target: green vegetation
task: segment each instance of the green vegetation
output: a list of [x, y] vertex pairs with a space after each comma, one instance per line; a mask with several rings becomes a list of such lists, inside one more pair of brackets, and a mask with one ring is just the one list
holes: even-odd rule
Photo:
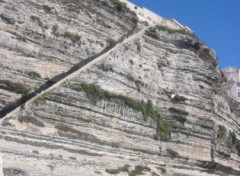
[[63, 95], [51, 94], [47, 94], [49, 95], [45, 96], [45, 100], [46, 98], [47, 100], [63, 104], [68, 105], [72, 105], [75, 101], [72, 99], [67, 97], [61, 96]]
[[144, 83], [143, 82], [139, 80], [135, 80], [132, 76], [133, 75], [128, 74], [127, 76], [126, 74], [126, 78], [130, 81], [134, 82], [136, 87], [137, 87], [138, 92], [140, 92], [140, 86], [144, 86]]
[[214, 67], [215, 69], [218, 65], [218, 60], [214, 58], [212, 60], [212, 64]]
[[142, 112], [144, 118], [151, 117], [153, 117], [155, 120], [158, 116], [158, 113], [154, 109], [150, 101], [147, 103], [137, 101], [124, 96], [113, 94], [107, 91], [103, 90], [97, 86], [96, 86], [93, 84], [80, 84], [74, 83], [76, 84], [71, 85], [72, 88], [79, 91], [84, 91], [89, 99], [96, 103], [96, 101], [104, 99], [109, 101], [116, 100], [116, 101], [119, 100], [123, 102], [124, 102], [125, 105], [137, 111]]
[[15, 82], [13, 82], [9, 80], [0, 80], [0, 88], [6, 90], [14, 92], [18, 94], [20, 94], [24, 95], [28, 94], [29, 91], [25, 85], [21, 83]]
[[33, 150], [32, 153], [37, 154], [39, 154], [39, 151], [35, 150]]
[[128, 51], [129, 50], [129, 46], [128, 45], [124, 45], [124, 51]]
[[170, 107], [169, 110], [170, 113], [175, 114], [186, 116], [190, 115], [189, 114], [189, 113], [182, 109], [179, 109], [174, 107]]
[[0, 13], [0, 18], [4, 21], [2, 22], [6, 22], [8, 24], [12, 24], [12, 26], [15, 22], [15, 19], [14, 21], [12, 17], [11, 19], [11, 17], [6, 15], [6, 13], [4, 16], [3, 12], [1, 15]]
[[48, 26], [44, 25], [42, 21], [41, 21], [39, 17], [32, 15], [31, 14], [30, 18], [32, 21], [38, 23], [38, 25], [42, 28], [48, 29]]
[[126, 3], [118, 1], [117, 3], [116, 1], [115, 9], [119, 12], [124, 11], [128, 11], [128, 9]]
[[32, 21], [40, 21], [40, 18], [34, 15], [31, 15], [30, 18]]
[[234, 132], [229, 132], [229, 134], [226, 140], [227, 146], [234, 152], [238, 153], [239, 157], [240, 155], [240, 140], [236, 138], [236, 136]]
[[145, 26], [149, 26], [149, 23], [146, 21], [143, 22]]
[[129, 172], [129, 167], [131, 166], [127, 165], [122, 166], [124, 167], [120, 167], [116, 169], [105, 169], [106, 172], [110, 174], [115, 174], [115, 175], [120, 173], [123, 172]]
[[144, 83], [143, 82], [139, 80], [135, 80], [134, 82], [136, 87], [137, 87], [138, 92], [140, 92], [140, 86], [144, 86]]
[[161, 169], [162, 174], [166, 174], [167, 170], [165, 168], [161, 167], [157, 167], [160, 171]]
[[142, 101], [140, 102], [127, 97], [121, 95], [117, 95], [104, 90], [97, 86], [93, 84], [81, 84], [75, 83], [70, 85], [71, 88], [78, 91], [83, 91], [87, 94], [86, 95], [91, 101], [95, 103], [100, 100], [104, 99], [110, 101], [122, 101], [125, 105], [134, 110], [141, 112], [145, 120], [146, 120], [147, 117], [150, 117], [154, 119], [157, 123], [156, 135], [156, 139], [161, 139], [159, 140], [167, 141], [171, 139], [171, 133], [170, 135], [171, 128], [169, 122], [165, 120], [162, 120], [159, 113], [155, 110], [150, 100], [146, 103]]
[[78, 35], [78, 34], [67, 31], [66, 31], [62, 33], [60, 33], [58, 25], [53, 25], [52, 30], [52, 34], [56, 36], [57, 37], [62, 37], [70, 39], [72, 42], [77, 43], [81, 40], [81, 36]]
[[135, 24], [137, 24], [139, 21], [138, 16], [137, 18], [136, 13], [132, 13], [136, 16], [130, 20]]
[[[172, 34], [176, 33], [185, 35], [190, 36], [184, 40], [175, 40], [174, 39], [173, 44], [178, 47], [195, 51], [199, 51], [203, 44], [193, 33], [185, 29], [173, 29], [166, 26], [162, 26], [158, 25], [156, 27], [152, 27], [145, 33], [149, 36], [158, 40], [159, 39], [159, 35], [157, 31], [157, 30], [161, 31], [165, 31], [170, 34]], [[208, 52], [206, 53], [199, 53], [199, 56], [203, 58], [207, 56], [208, 58], [208, 56], [212, 57], [211, 56]], [[208, 50], [210, 49], [206, 49]]]
[[227, 133], [227, 130], [225, 126], [221, 125], [218, 126], [217, 136], [217, 140], [224, 143], [226, 147], [228, 147], [232, 152], [237, 153], [240, 157], [240, 140], [236, 138], [236, 134], [235, 133], [231, 131]]
[[115, 175], [116, 175], [122, 172], [127, 172], [129, 176], [134, 176], [143, 175], [145, 171], [146, 172], [150, 172], [152, 170], [148, 167], [139, 165], [135, 166], [135, 169], [131, 171], [129, 171], [130, 166], [129, 165], [125, 165], [122, 167], [120, 167], [116, 169], [106, 169], [105, 171], [110, 174]]
[[59, 125], [55, 125], [55, 128], [59, 130], [61, 132], [69, 133], [73, 133], [79, 135], [83, 134], [81, 132], [66, 125], [62, 124], [57, 124]]
[[25, 42], [27, 41], [26, 37], [20, 35], [16, 35], [16, 39], [20, 41]]
[[113, 46], [116, 42], [116, 40], [114, 38], [110, 37], [106, 39], [106, 43], [107, 42], [109, 46]]
[[136, 167], [135, 165], [135, 170], [131, 170], [133, 171], [129, 172], [129, 176], [134, 176], [143, 175], [145, 171], [146, 172], [150, 172], [152, 170], [150, 168], [145, 166], [137, 165]]
[[31, 116], [22, 116], [18, 118], [18, 121], [21, 123], [25, 123], [23, 122], [28, 123], [32, 123], [32, 124], [40, 127], [44, 127], [45, 125], [39, 120], [35, 117]]
[[112, 66], [103, 64], [99, 65], [97, 67], [102, 70], [106, 72], [111, 71], [109, 72], [113, 72], [113, 70]]
[[126, 78], [130, 81], [135, 81], [135, 80], [131, 74], [127, 74], [129, 75], [126, 75]]
[[179, 157], [179, 156], [178, 152], [177, 152], [173, 150], [168, 148], [167, 150], [166, 150], [169, 155], [173, 158], [175, 158]]
[[60, 37], [59, 29], [58, 25], [53, 25], [52, 30], [52, 34], [58, 37], [59, 35]]
[[54, 8], [47, 5], [43, 5], [43, 8], [45, 12], [49, 13], [53, 10], [51, 9], [55, 9]]
[[[21, 99], [26, 100], [29, 94], [27, 93], [29, 92], [23, 92], [21, 95]], [[24, 104], [20, 107], [23, 107], [24, 109], [25, 104]]]
[[44, 94], [36, 99], [35, 99], [33, 103], [38, 105], [40, 102], [45, 100], [45, 96], [46, 97], [50, 94], [48, 93], [44, 93]]
[[73, 33], [67, 31], [63, 33], [62, 36], [66, 38], [68, 38], [75, 43], [79, 42], [81, 38], [81, 36], [77, 35], [79, 34]]
[[178, 102], [182, 101], [186, 101], [187, 99], [184, 97], [177, 94], [176, 94], [173, 99], [174, 101]]
[[34, 71], [29, 71], [31, 72], [26, 72], [26, 74], [30, 77], [34, 79], [41, 78], [41, 75], [38, 73]]
[[134, 63], [132, 59], [131, 58], [129, 61], [131, 64], [132, 66]]
[[218, 125], [217, 138], [219, 140], [225, 140], [226, 138], [227, 132], [227, 128], [226, 130], [225, 126], [221, 125], [219, 127]]
[[157, 140], [165, 141], [169, 141], [171, 138], [171, 127], [168, 121], [158, 118], [157, 121], [157, 131], [156, 136], [155, 136]]

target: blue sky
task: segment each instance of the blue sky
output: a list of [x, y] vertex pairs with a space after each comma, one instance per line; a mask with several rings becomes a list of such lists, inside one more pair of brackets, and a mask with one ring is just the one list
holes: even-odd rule
[[182, 24], [190, 27], [199, 38], [211, 48], [215, 50], [219, 59], [219, 63], [221, 68], [228, 66], [234, 66], [240, 68], [240, 0], [128, 0], [139, 6], [143, 6], [153, 11], [163, 17], [168, 19], [170, 18], [174, 18]]

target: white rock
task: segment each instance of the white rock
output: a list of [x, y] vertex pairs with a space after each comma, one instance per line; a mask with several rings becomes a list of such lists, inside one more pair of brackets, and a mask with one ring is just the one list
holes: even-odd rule
[[172, 94], [171, 97], [171, 99], [174, 99], [176, 95], [174, 94]]
[[1, 152], [0, 154], [0, 176], [3, 176], [3, 163], [1, 155]]

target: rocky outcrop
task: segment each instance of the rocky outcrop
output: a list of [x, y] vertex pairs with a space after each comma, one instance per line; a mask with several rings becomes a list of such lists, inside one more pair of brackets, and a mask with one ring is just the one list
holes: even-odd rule
[[[184, 30], [173, 30], [164, 26], [156, 25], [146, 30], [144, 34], [132, 39], [120, 46], [95, 65], [76, 75], [59, 86], [37, 98], [29, 105], [24, 107], [15, 115], [2, 119], [2, 124], [0, 130], [0, 141], [4, 162], [4, 173], [10, 175], [16, 172], [20, 175], [99, 175], [127, 175], [131, 176], [142, 175], [197, 175], [240, 175], [240, 169], [239, 114], [238, 105], [227, 96], [221, 72], [218, 68], [216, 57], [212, 51], [193, 34]], [[71, 1], [72, 6], [86, 1]], [[58, 2], [64, 3], [66, 1], [59, 1], [52, 4], [58, 10]], [[129, 26], [126, 30], [131, 30], [133, 24], [129, 21]], [[95, 8], [100, 1], [92, 1]], [[111, 5], [109, 9], [123, 7]], [[49, 49], [49, 53], [54, 52], [53, 48]], [[122, 14], [132, 14], [126, 11]], [[139, 30], [143, 28], [139, 23]], [[33, 1], [21, 1], [25, 3]], [[57, 64], [54, 69], [58, 70]]]

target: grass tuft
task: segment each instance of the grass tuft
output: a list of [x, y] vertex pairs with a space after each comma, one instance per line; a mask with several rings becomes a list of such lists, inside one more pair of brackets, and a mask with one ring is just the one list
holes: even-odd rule
[[218, 140], [222, 140], [226, 139], [227, 131], [226, 127], [222, 125], [219, 125], [218, 128], [217, 134], [217, 138]]
[[39, 120], [35, 117], [31, 116], [22, 116], [18, 118], [18, 121], [21, 123], [25, 123], [23, 122], [28, 123], [32, 123], [32, 124], [40, 127], [44, 127], [45, 125]]
[[143, 175], [145, 171], [146, 172], [150, 172], [152, 170], [150, 168], [145, 166], [137, 165], [136, 167], [135, 165], [135, 170], [132, 170], [129, 174], [129, 176], [134, 176]]
[[106, 39], [106, 43], [107, 42], [109, 46], [113, 46], [116, 42], [116, 40], [114, 38], [110, 37]]
[[41, 75], [38, 73], [34, 71], [30, 71], [25, 73], [30, 77], [34, 79], [41, 78]]
[[23, 95], [28, 94], [29, 91], [25, 85], [21, 83], [17, 82], [13, 82], [9, 80], [0, 80], [0, 88], [6, 90], [17, 93], [17, 94], [21, 94]]
[[106, 172], [110, 174], [114, 174], [114, 175], [118, 174], [122, 172], [129, 172], [129, 167], [131, 166], [127, 165], [122, 166], [124, 167], [120, 167], [116, 169], [105, 169]]
[[62, 124], [57, 124], [59, 125], [55, 125], [55, 128], [62, 132], [69, 133], [73, 133], [79, 135], [83, 134], [81, 132], [66, 125]]
[[179, 157], [179, 156], [178, 152], [177, 152], [173, 150], [168, 148], [167, 150], [166, 150], [168, 154], [169, 154], [171, 158], [175, 158]]

